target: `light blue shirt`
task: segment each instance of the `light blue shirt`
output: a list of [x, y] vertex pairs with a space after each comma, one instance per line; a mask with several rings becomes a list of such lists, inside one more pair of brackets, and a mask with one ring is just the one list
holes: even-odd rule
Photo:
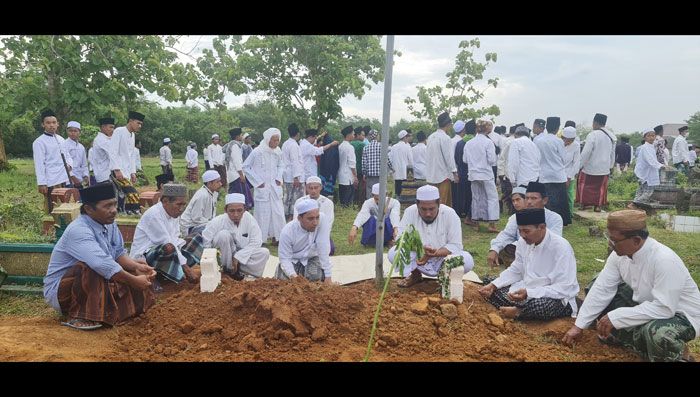
[[87, 215], [83, 214], [69, 225], [53, 250], [47, 272], [44, 278], [44, 295], [46, 302], [57, 310], [61, 310], [57, 297], [59, 284], [66, 271], [78, 262], [83, 262], [93, 270], [103, 277], [108, 280], [121, 271], [122, 267], [115, 260], [121, 256], [126, 254], [123, 239], [116, 223], [105, 225], [99, 224]]
[[[520, 237], [515, 213], [509, 217], [506, 227], [490, 242], [490, 250], [499, 252], [509, 244], [514, 244]], [[545, 222], [548, 229], [557, 235], [562, 236], [563, 228], [563, 222], [561, 216], [555, 212], [545, 208]]]
[[567, 181], [565, 162], [566, 154], [563, 141], [554, 134], [542, 132], [533, 139], [533, 141], [540, 151], [540, 166], [539, 183], [563, 183]]

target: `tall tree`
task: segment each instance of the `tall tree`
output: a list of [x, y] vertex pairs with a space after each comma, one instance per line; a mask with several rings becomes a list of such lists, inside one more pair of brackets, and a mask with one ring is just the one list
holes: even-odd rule
[[480, 40], [476, 38], [471, 40], [463, 40], [459, 44], [460, 51], [456, 58], [455, 68], [446, 74], [447, 82], [444, 88], [439, 85], [432, 87], [417, 86], [417, 99], [408, 97], [404, 100], [410, 112], [414, 117], [434, 122], [439, 114], [447, 110], [454, 119], [467, 119], [490, 115], [497, 116], [501, 113], [497, 105], [479, 108], [475, 107], [478, 102], [484, 98], [484, 94], [489, 87], [497, 88], [498, 78], [488, 79], [484, 88], [476, 87], [475, 83], [483, 79], [485, 70], [491, 63], [497, 61], [497, 53], [485, 53], [485, 64], [474, 60], [474, 51], [480, 47]]
[[691, 115], [687, 121], [689, 130], [688, 140], [696, 144], [700, 144], [700, 112], [696, 112], [695, 114]]

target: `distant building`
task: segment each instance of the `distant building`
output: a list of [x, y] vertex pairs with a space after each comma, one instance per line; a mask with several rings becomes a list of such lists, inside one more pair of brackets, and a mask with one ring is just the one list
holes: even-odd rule
[[664, 137], [676, 137], [680, 134], [679, 133], [678, 129], [684, 126], [687, 126], [687, 123], [665, 123], [667, 124], [663, 124], [663, 129]]

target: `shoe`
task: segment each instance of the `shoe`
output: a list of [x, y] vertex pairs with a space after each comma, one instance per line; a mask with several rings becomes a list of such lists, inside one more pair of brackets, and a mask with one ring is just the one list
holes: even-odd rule
[[73, 318], [66, 322], [61, 322], [61, 325], [68, 326], [68, 327], [80, 330], [92, 330], [97, 329], [102, 327], [101, 323], [95, 321], [87, 320], [77, 318]]

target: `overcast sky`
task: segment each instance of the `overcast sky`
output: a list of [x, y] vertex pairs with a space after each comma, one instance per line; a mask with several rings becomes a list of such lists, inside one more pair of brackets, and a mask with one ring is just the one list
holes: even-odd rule
[[[596, 112], [608, 114], [608, 125], [618, 133], [635, 131], [665, 123], [682, 123], [700, 109], [700, 36], [479, 36], [481, 47], [475, 54], [475, 59], [483, 61], [485, 52], [496, 52], [499, 60], [487, 69], [484, 79], [500, 77], [499, 87], [488, 89], [483, 105], [497, 104], [502, 114], [495, 119], [496, 123], [510, 126], [522, 121], [529, 126], [535, 118], [558, 116], [564, 121], [570, 119], [589, 126]], [[402, 52], [402, 57], [396, 57], [393, 71], [391, 123], [401, 118], [412, 119], [403, 101], [406, 96], [416, 97], [416, 86], [445, 85], [445, 74], [453, 69], [459, 42], [476, 36], [395, 36], [395, 49]], [[341, 102], [345, 116], [356, 115], [382, 120], [383, 88], [382, 83], [371, 88], [360, 101], [353, 97], [345, 97]], [[191, 36], [184, 39], [180, 48], [188, 51], [198, 43], [193, 55], [211, 44], [212, 36]], [[245, 98], [231, 96], [226, 99], [229, 106], [241, 105]]]

